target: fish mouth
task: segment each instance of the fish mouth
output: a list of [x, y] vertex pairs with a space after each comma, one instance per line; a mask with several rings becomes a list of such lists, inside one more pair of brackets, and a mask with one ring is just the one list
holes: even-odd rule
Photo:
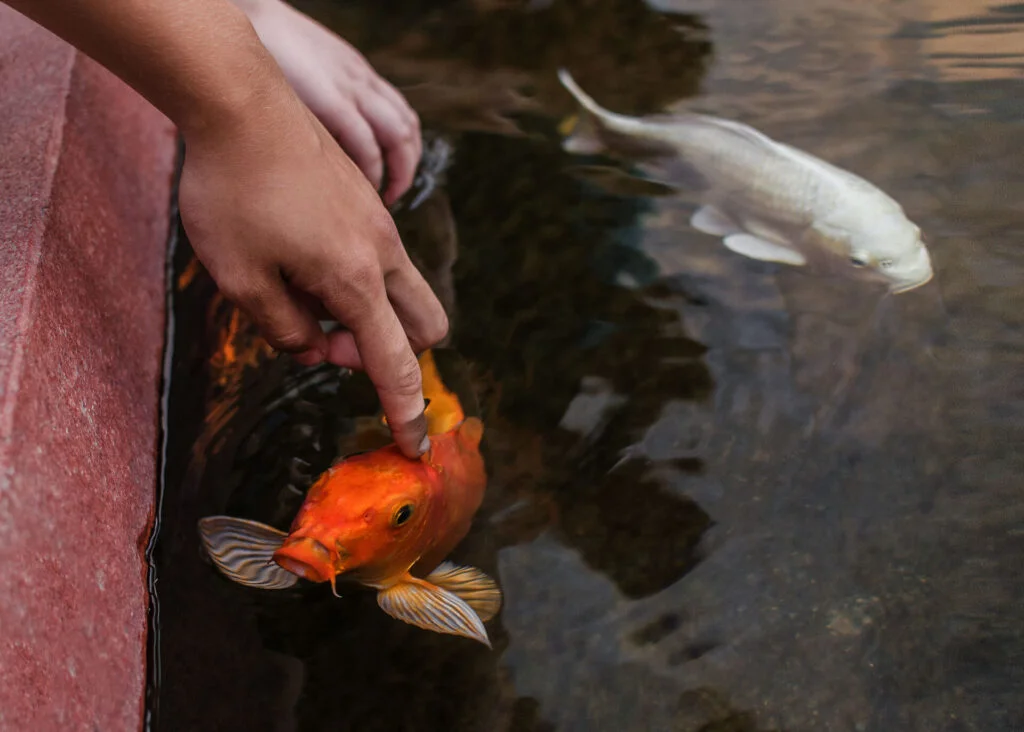
[[934, 274], [930, 269], [924, 277], [915, 279], [896, 282], [890, 289], [893, 294], [897, 294], [904, 293], [922, 286], [933, 280]]
[[273, 560], [281, 567], [304, 579], [315, 582], [333, 581], [336, 573], [330, 552], [325, 546], [318, 541], [309, 537], [298, 537], [287, 541], [273, 553]]

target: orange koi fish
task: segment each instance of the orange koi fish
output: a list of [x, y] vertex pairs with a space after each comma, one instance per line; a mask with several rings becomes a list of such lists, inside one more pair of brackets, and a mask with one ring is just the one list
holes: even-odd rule
[[284, 589], [295, 585], [300, 577], [313, 582], [329, 582], [337, 596], [336, 580], [349, 580], [377, 590], [378, 605], [391, 616], [424, 629], [472, 638], [491, 647], [484, 624], [498, 612], [503, 597], [494, 580], [478, 569], [442, 561], [467, 534], [486, 487], [486, 471], [479, 449], [484, 427], [477, 417], [466, 418], [458, 398], [444, 387], [429, 350], [420, 357], [431, 447], [420, 459], [407, 459], [394, 444], [341, 460], [322, 474], [311, 488], [288, 533], [252, 520], [221, 516], [205, 517], [198, 524], [204, 546], [220, 572], [238, 584], [265, 589]]

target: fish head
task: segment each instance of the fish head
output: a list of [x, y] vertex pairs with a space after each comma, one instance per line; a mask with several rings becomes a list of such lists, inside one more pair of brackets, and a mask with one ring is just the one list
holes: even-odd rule
[[879, 217], [868, 230], [853, 239], [849, 254], [850, 265], [864, 272], [869, 278], [885, 282], [893, 293], [905, 292], [925, 284], [934, 277], [931, 260], [920, 229], [917, 225], [900, 215]]
[[422, 553], [424, 544], [429, 542], [432, 528], [437, 522], [434, 484], [422, 461], [406, 459], [394, 447], [359, 456], [360, 460], [333, 472], [323, 486], [314, 486], [293, 524], [291, 533], [272, 557], [275, 562], [295, 574], [313, 581], [333, 581], [338, 575], [356, 573], [384, 576], [403, 571]]

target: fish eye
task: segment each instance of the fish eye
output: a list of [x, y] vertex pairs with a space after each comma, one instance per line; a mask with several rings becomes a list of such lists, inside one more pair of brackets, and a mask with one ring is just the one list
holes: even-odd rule
[[856, 256], [851, 256], [850, 261], [853, 266], [861, 268], [867, 266], [868, 262], [864, 259], [860, 257]]
[[392, 525], [395, 527], [399, 527], [403, 525], [412, 517], [414, 510], [413, 504], [404, 504], [396, 510], [392, 518]]

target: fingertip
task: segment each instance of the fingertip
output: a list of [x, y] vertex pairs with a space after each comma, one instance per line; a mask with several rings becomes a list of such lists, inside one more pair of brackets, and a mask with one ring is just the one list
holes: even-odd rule
[[383, 200], [386, 206], [390, 206], [396, 202], [408, 189], [408, 186], [402, 187], [392, 182], [384, 193]]
[[376, 192], [380, 194], [384, 180], [383, 179], [383, 164], [379, 158], [375, 158], [371, 155], [364, 158], [364, 162], [359, 166], [366, 178]]
[[418, 417], [401, 425], [397, 425], [389, 418], [388, 423], [396, 444], [405, 456], [412, 459], [418, 458], [430, 448], [430, 442], [426, 429], [426, 419], [422, 411]]
[[412, 184], [419, 158], [414, 154], [410, 154], [401, 150], [394, 150], [389, 153], [388, 160], [390, 180], [384, 197], [387, 205], [390, 205], [408, 191]]

